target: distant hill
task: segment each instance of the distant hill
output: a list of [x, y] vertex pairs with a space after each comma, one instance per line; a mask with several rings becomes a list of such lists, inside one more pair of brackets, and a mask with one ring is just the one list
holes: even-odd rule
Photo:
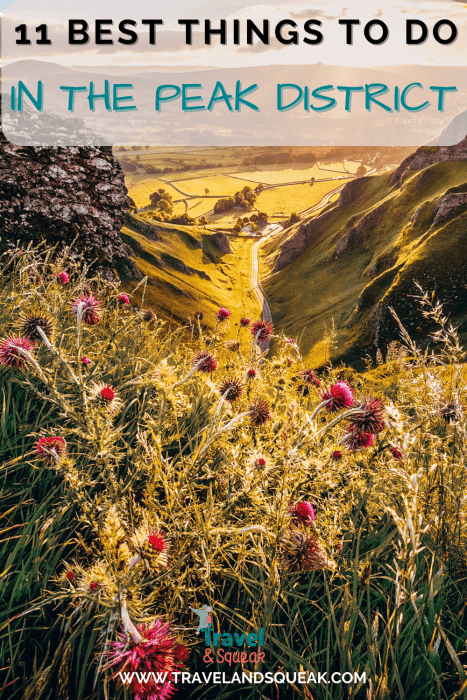
[[467, 111], [463, 111], [454, 118], [450, 123], [442, 132], [439, 137], [430, 142], [428, 145], [433, 146], [448, 146], [454, 143], [458, 143], [466, 137], [467, 133]]
[[394, 307], [411, 334], [422, 340], [431, 329], [418, 310], [412, 297], [416, 293], [415, 280], [445, 303], [445, 309], [467, 337], [467, 139], [457, 146], [449, 148], [422, 148], [403, 162], [394, 173], [354, 180], [342, 190], [339, 201], [328, 206], [325, 212], [285, 233], [265, 246], [265, 266], [272, 273], [263, 284], [277, 329], [295, 337], [305, 326], [301, 350], [318, 365], [326, 359], [326, 350], [322, 342], [323, 331], [334, 323], [337, 331], [332, 357], [359, 364], [366, 353], [374, 355], [378, 347], [383, 351], [391, 340], [399, 337], [399, 330], [389, 311], [390, 306]]

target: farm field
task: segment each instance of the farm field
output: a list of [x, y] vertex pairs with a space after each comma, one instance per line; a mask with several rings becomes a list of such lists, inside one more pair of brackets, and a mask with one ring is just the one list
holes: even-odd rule
[[[267, 212], [271, 220], [282, 220], [283, 216], [275, 216], [280, 212], [288, 217], [292, 212], [299, 212], [317, 204], [326, 193], [338, 186], [339, 181], [329, 180], [322, 182], [315, 182], [312, 186], [308, 184], [292, 184], [266, 190], [259, 194], [254, 209]], [[187, 199], [188, 214], [195, 219], [205, 215], [213, 209], [217, 197], [232, 195], [247, 185], [253, 187], [258, 184], [258, 180], [246, 181], [218, 173], [206, 177], [202, 176], [169, 181], [192, 198], [199, 195], [196, 199]], [[167, 182], [158, 178], [138, 175], [131, 173], [126, 176], [126, 182], [130, 196], [134, 201], [138, 209], [150, 206], [150, 194], [162, 187], [172, 195], [174, 202], [174, 216], [181, 216], [185, 211], [185, 205], [183, 201], [183, 195]], [[208, 219], [209, 224], [222, 225], [233, 225], [241, 212], [233, 210], [222, 215], [211, 215]], [[294, 170], [288, 169], [274, 172], [278, 180], [288, 178]], [[300, 173], [310, 173], [312, 169], [302, 169]], [[204, 195], [205, 188], [209, 190], [209, 196]], [[256, 175], [261, 173], [257, 170]]]
[[309, 180], [313, 177], [320, 179], [327, 177], [338, 177], [340, 174], [345, 175], [344, 164], [350, 173], [354, 174], [361, 163], [357, 162], [350, 163], [323, 163], [315, 164], [311, 167], [307, 164], [290, 167], [284, 167], [280, 165], [272, 166], [262, 170], [248, 171], [236, 173], [236, 177], [246, 180], [267, 185], [272, 185], [293, 182], [301, 182], [305, 180]]
[[215, 195], [220, 197], [231, 195], [247, 186], [255, 187], [259, 181], [252, 181], [250, 184], [242, 180], [222, 174], [214, 173], [207, 177], [201, 176], [175, 180], [169, 177], [169, 181], [176, 185], [179, 189], [190, 195], [204, 195], [206, 187], [209, 191], [209, 195]]
[[288, 216], [292, 213], [302, 211], [319, 203], [323, 196], [338, 186], [340, 182], [330, 181], [324, 182], [317, 182], [312, 186], [308, 184], [298, 185], [291, 185], [264, 191], [259, 194], [256, 204], [257, 208], [268, 213], [270, 220], [280, 220], [284, 218], [276, 215], [280, 212]]
[[[125, 181], [128, 191], [129, 196], [133, 199], [138, 208], [146, 207], [150, 205], [150, 195], [161, 187], [170, 193], [174, 199], [178, 199], [182, 196], [173, 188], [165, 182], [156, 178], [137, 174], [129, 173], [125, 175]], [[182, 208], [184, 211], [184, 204]]]

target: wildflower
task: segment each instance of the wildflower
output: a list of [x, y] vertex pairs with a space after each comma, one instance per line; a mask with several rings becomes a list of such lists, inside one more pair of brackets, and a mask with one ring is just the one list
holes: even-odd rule
[[143, 313], [143, 318], [146, 322], [150, 323], [156, 321], [157, 317], [155, 313], [152, 309], [145, 309]]
[[221, 307], [218, 312], [216, 316], [218, 322], [222, 322], [226, 320], [226, 319], [230, 317], [230, 312], [226, 309], [223, 307]]
[[287, 341], [288, 343], [293, 345], [295, 344], [295, 340], [292, 338], [288, 338]]
[[293, 517], [297, 519], [300, 523], [307, 524], [312, 524], [315, 520], [315, 511], [313, 505], [310, 501], [301, 501], [291, 508], [291, 513]]
[[148, 537], [148, 543], [151, 549], [156, 552], [161, 552], [167, 549], [167, 544], [165, 540], [163, 535], [159, 533], [151, 533]]
[[321, 383], [313, 369], [307, 369], [300, 372], [300, 377], [305, 384], [313, 384], [318, 387]]
[[341, 442], [346, 445], [349, 450], [355, 452], [365, 448], [371, 447], [374, 443], [375, 434], [370, 433], [353, 431], [353, 432], [348, 433], [342, 438]]
[[[159, 681], [158, 677], [169, 679], [173, 678], [173, 673], [183, 667], [189, 653], [187, 647], [178, 640], [170, 631], [171, 624], [157, 619], [151, 625], [139, 624], [135, 627], [130, 620], [130, 625], [124, 623], [123, 631], [118, 633], [118, 640], [111, 642], [107, 653], [108, 665], [115, 668], [112, 678], [118, 678], [120, 672], [125, 671], [132, 677], [129, 687], [136, 700], [167, 700], [172, 695], [176, 688], [171, 680]], [[146, 679], [140, 681], [141, 675]]]
[[144, 564], [147, 569], [151, 566], [154, 568], [168, 567], [168, 557], [170, 546], [168, 538], [160, 531], [151, 529], [146, 522], [142, 524], [134, 533], [128, 542], [135, 555], [130, 563], [130, 569], [139, 564]]
[[204, 319], [204, 312], [200, 310], [196, 310], [198, 311], [195, 311], [194, 316], [195, 319], [201, 321]]
[[130, 300], [127, 294], [121, 293], [117, 298], [117, 302], [122, 305], [128, 305], [130, 304]]
[[240, 320], [240, 326], [242, 327], [246, 327], [250, 325], [250, 319], [245, 317], [242, 317]]
[[268, 403], [264, 399], [256, 398], [249, 407], [249, 412], [251, 421], [255, 427], [259, 427], [263, 425], [269, 420], [270, 416]]
[[77, 586], [77, 591], [88, 597], [89, 593], [96, 594], [105, 593], [106, 595], [111, 597], [117, 593], [117, 589], [113, 578], [109, 576], [107, 566], [102, 560], [92, 565], [89, 570], [83, 572]]
[[196, 355], [192, 362], [195, 367], [199, 372], [208, 373], [214, 372], [217, 368], [218, 364], [217, 360], [210, 354], [201, 352]]
[[297, 393], [307, 397], [310, 394], [312, 385], [319, 387], [321, 384], [315, 372], [311, 369], [307, 369], [300, 372], [299, 376], [303, 382], [297, 386]]
[[73, 572], [70, 570], [68, 570], [66, 574], [66, 577], [68, 581], [73, 581], [75, 577]]
[[236, 340], [230, 340], [225, 343], [225, 348], [233, 352], [237, 352], [240, 348], [240, 341]]
[[233, 403], [238, 400], [242, 393], [243, 388], [239, 379], [233, 378], [224, 379], [219, 388], [220, 395], [228, 402]]
[[31, 363], [31, 358], [30, 356], [34, 348], [34, 343], [27, 338], [19, 336], [11, 336], [1, 341], [0, 350], [0, 361], [5, 365], [18, 369], [22, 369], [26, 363]]
[[255, 463], [256, 466], [263, 468], [266, 466], [266, 462], [264, 458], [258, 458]]
[[81, 361], [84, 366], [86, 366], [91, 363], [90, 359], [86, 356], [84, 356]]
[[41, 437], [36, 445], [37, 456], [46, 462], [51, 463], [55, 461], [61, 461], [66, 451], [66, 443], [63, 437], [59, 436]]
[[403, 453], [401, 449], [399, 447], [395, 446], [390, 446], [389, 450], [393, 458], [397, 461], [403, 461]]
[[251, 332], [254, 337], [256, 342], [262, 342], [267, 340], [271, 337], [273, 330], [271, 322], [261, 321], [256, 321], [251, 328]]
[[256, 375], [256, 370], [254, 368], [250, 368], [247, 373], [248, 378], [254, 378]]
[[380, 399], [370, 396], [363, 399], [359, 408], [360, 412], [353, 415], [349, 418], [349, 430], [363, 433], [379, 433], [384, 429], [385, 425], [384, 417], [385, 415], [385, 408], [384, 403]]
[[29, 313], [25, 313], [21, 315], [18, 329], [21, 335], [36, 343], [42, 343], [43, 339], [37, 329], [38, 326], [49, 340], [52, 337], [54, 326], [52, 319], [43, 312], [38, 310], [34, 310]]
[[293, 362], [294, 361], [293, 358], [289, 357], [286, 358], [287, 365], [289, 365], [290, 366]]
[[114, 390], [109, 386], [105, 386], [100, 390], [99, 394], [100, 400], [104, 402], [105, 403], [110, 403], [114, 400], [115, 396], [116, 395]]
[[101, 319], [101, 312], [99, 300], [94, 296], [88, 293], [85, 293], [71, 303], [71, 313], [77, 316], [79, 307], [81, 310], [81, 318], [86, 325], [95, 325], [99, 323]]
[[438, 413], [445, 421], [452, 424], [458, 422], [462, 417], [463, 410], [460, 404], [457, 399], [451, 399], [444, 404], [440, 406]]
[[340, 410], [350, 408], [353, 404], [354, 399], [353, 394], [353, 390], [346, 381], [338, 382], [330, 387], [328, 391], [324, 392], [321, 396], [322, 401], [328, 402], [326, 405], [326, 410], [330, 413], [335, 413]]
[[92, 387], [91, 398], [101, 407], [110, 413], [114, 413], [122, 407], [122, 402], [118, 394], [114, 388], [108, 385], [99, 382]]
[[326, 554], [317, 537], [305, 530], [289, 529], [281, 540], [281, 560], [282, 566], [292, 572], [311, 571], [321, 570], [327, 567], [327, 562]]
[[332, 454], [332, 458], [335, 460], [340, 460], [342, 457], [342, 452], [338, 450], [334, 450]]
[[59, 283], [63, 285], [67, 284], [69, 281], [69, 276], [64, 270], [56, 275], [56, 278]]

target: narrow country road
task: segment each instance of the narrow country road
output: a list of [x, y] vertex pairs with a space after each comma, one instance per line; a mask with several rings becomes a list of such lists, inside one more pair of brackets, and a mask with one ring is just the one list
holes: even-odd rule
[[[261, 245], [269, 238], [276, 234], [281, 225], [276, 225], [270, 232], [256, 241], [252, 247], [251, 268], [251, 274], [250, 278], [253, 291], [262, 309], [261, 320], [272, 323], [273, 321], [270, 307], [261, 288], [259, 280], [259, 261], [258, 252]], [[320, 201], [315, 205], [299, 213], [303, 216], [312, 213], [321, 209], [328, 204], [332, 196], [341, 190], [346, 183], [325, 194]], [[258, 344], [262, 352], [269, 348], [270, 341], [268, 340]]]

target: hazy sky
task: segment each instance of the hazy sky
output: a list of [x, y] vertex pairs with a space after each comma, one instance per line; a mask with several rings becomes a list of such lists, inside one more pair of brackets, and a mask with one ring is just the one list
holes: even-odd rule
[[[439, 65], [465, 65], [467, 42], [467, 5], [453, 0], [395, 0], [384, 3], [380, 0], [312, 0], [269, 3], [262, 0], [230, 0], [215, 3], [204, 0], [159, 0], [157, 4], [144, 0], [110, 0], [81, 0], [75, 3], [68, 3], [61, 0], [19, 0], [15, 2], [0, 0], [7, 9], [3, 22], [3, 60], [8, 63], [19, 58], [37, 58], [67, 65], [121, 65], [132, 66], [157, 64], [163, 66], [193, 65], [225, 67], [276, 64], [305, 64], [321, 62], [328, 64], [347, 66], [370, 66], [404, 64]], [[202, 29], [195, 30], [193, 46], [186, 47], [184, 34], [176, 23], [176, 19], [218, 19], [222, 17], [229, 21], [251, 19], [257, 22], [267, 18], [273, 26], [282, 19], [292, 19], [297, 23], [299, 33], [304, 37], [303, 24], [306, 19], [317, 18], [323, 22], [324, 41], [318, 47], [301, 43], [297, 46], [283, 45], [274, 40], [269, 47], [258, 42], [252, 46], [233, 46], [229, 35], [227, 47], [215, 42], [205, 47]], [[145, 28], [137, 27], [142, 39], [133, 47], [119, 45], [100, 47], [67, 47], [65, 23], [71, 18], [91, 20], [96, 17], [113, 19], [116, 24], [123, 19], [133, 19], [138, 22], [143, 18], [164, 19], [164, 26], [157, 30], [157, 46], [148, 46]], [[422, 19], [431, 28], [438, 20], [449, 19], [457, 25], [459, 32], [458, 40], [452, 45], [439, 45], [431, 36], [423, 45], [405, 46], [405, 23], [407, 18]], [[389, 39], [381, 46], [369, 45], [363, 37], [363, 27], [356, 28], [354, 45], [345, 45], [345, 28], [337, 23], [339, 18], [358, 19], [365, 23], [375, 18], [385, 21], [390, 29]], [[16, 47], [16, 36], [13, 29], [20, 21], [36, 26], [44, 21], [50, 25], [51, 47]], [[120, 36], [116, 30], [114, 40]]]

